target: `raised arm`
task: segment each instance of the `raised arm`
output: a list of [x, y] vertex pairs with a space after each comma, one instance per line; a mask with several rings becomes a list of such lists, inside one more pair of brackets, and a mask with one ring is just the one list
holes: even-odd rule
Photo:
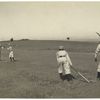
[[95, 61], [97, 61], [97, 57], [100, 51], [100, 44], [99, 44], [96, 49], [95, 52]]

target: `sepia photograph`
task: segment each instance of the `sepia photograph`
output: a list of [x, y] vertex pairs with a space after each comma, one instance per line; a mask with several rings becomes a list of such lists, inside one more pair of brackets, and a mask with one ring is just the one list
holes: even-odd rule
[[99, 56], [100, 50], [100, 1], [5, 1], [7, 2], [0, 1], [0, 98], [31, 98], [35, 99], [40, 98], [44, 99], [45, 98], [52, 98], [56, 99], [57, 98], [61, 99], [66, 98], [66, 99], [71, 98], [69, 99], [82, 98], [100, 98], [100, 54]]

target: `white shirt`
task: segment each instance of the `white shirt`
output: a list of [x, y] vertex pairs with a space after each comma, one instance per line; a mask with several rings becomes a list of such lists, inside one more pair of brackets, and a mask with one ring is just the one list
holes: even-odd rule
[[56, 53], [57, 61], [58, 61], [60, 60], [58, 59], [65, 58], [68, 63], [72, 66], [72, 63], [68, 54], [65, 50], [61, 50]]

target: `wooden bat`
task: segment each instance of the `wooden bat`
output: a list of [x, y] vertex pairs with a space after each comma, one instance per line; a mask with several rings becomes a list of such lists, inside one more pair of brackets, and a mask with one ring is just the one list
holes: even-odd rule
[[90, 81], [78, 71], [74, 68], [75, 67], [70, 66], [73, 70], [79, 74], [85, 81], [89, 83]]

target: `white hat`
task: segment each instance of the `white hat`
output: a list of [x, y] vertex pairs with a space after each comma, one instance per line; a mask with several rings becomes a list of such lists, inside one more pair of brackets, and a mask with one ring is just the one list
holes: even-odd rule
[[63, 50], [64, 48], [64, 46], [59, 46], [59, 50]]

